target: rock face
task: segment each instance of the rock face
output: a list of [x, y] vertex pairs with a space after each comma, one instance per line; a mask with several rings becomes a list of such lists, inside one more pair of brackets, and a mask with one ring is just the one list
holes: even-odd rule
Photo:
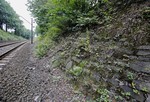
[[[119, 55], [122, 57], [115, 57], [118, 56], [118, 52], [115, 52], [114, 58], [116, 58], [114, 62], [110, 64], [116, 64], [114, 66], [116, 67], [110, 69], [114, 70], [114, 72], [111, 78], [106, 81], [110, 84], [110, 90], [115, 90], [120, 91], [121, 96], [123, 96], [125, 101], [130, 102], [130, 101], [145, 102], [149, 102], [150, 100], [150, 46], [146, 45], [145, 45], [137, 48], [137, 52], [135, 55], [128, 53], [120, 53], [119, 51]], [[128, 51], [128, 49], [125, 50]], [[111, 66], [113, 65], [109, 65]], [[115, 70], [116, 69], [118, 70]]]
[[140, 46], [136, 49], [141, 50], [150, 50], [150, 45], [142, 45], [144, 46]]
[[137, 55], [140, 56], [145, 56], [150, 57], [150, 51], [138, 51]]
[[133, 81], [134, 85], [135, 83], [135, 88], [140, 91], [142, 92], [146, 92], [147, 93], [146, 97], [147, 96], [145, 101], [148, 102], [150, 101], [150, 78], [149, 80], [150, 76], [150, 45], [146, 45], [142, 46], [139, 46], [137, 49], [137, 54], [136, 52], [137, 59], [133, 61], [132, 60], [129, 66], [131, 69], [139, 74], [138, 79]]
[[145, 74], [150, 74], [150, 62], [138, 61], [136, 61], [130, 64], [130, 68], [131, 68], [136, 71], [138, 72], [147, 73]]
[[146, 101], [146, 102], [150, 102], [150, 95], [148, 95], [148, 97]]
[[135, 71], [145, 73], [150, 75], [150, 45], [142, 45], [144, 46], [139, 46], [137, 49], [137, 54], [136, 52], [137, 60], [132, 62], [131, 61], [130, 68], [133, 69]]

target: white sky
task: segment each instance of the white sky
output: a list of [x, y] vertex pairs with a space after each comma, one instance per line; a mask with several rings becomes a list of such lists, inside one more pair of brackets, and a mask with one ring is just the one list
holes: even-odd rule
[[[31, 14], [28, 10], [27, 12], [27, 6], [24, 4], [27, 4], [27, 0], [5, 0], [10, 3], [11, 6], [16, 12], [20, 16], [20, 18], [23, 22], [25, 23], [23, 23], [26, 28], [29, 29], [30, 29], [30, 24], [27, 22], [28, 21], [31, 22]], [[24, 18], [25, 18], [27, 20], [27, 21], [26, 21], [23, 19]], [[22, 18], [21, 18], [22, 16], [23, 18]]]

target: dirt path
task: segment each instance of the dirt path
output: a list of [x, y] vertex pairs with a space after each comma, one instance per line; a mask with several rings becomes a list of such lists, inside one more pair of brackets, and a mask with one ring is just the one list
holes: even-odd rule
[[80, 102], [84, 102], [84, 100], [83, 96], [79, 94], [75, 94], [72, 89], [70, 84], [66, 81], [65, 75], [60, 70], [55, 68], [54, 70], [51, 65], [51, 61], [48, 57], [40, 60], [34, 57], [33, 52], [33, 50], [34, 46], [27, 43], [23, 48], [17, 52], [16, 56], [10, 62], [6, 67], [1, 70], [0, 71], [0, 102], [74, 102], [78, 101]]

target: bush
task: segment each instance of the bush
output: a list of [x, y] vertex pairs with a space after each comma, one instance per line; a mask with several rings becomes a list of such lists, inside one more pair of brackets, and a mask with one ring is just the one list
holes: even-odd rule
[[98, 22], [98, 17], [97, 16], [89, 17], [84, 17], [80, 16], [80, 18], [79, 16], [76, 23], [78, 24], [76, 25], [81, 27], [84, 26], [88, 26], [92, 24], [97, 24]]
[[44, 56], [44, 54], [45, 56], [48, 50], [48, 44], [45, 44], [43, 41], [42, 43], [40, 42], [36, 47], [36, 55], [40, 58]]
[[39, 42], [37, 46], [36, 47], [36, 55], [40, 58], [44, 56], [44, 54], [45, 56], [50, 47], [51, 46], [53, 45], [53, 40], [56, 40], [56, 37], [57, 39], [61, 31], [59, 28], [55, 27], [51, 27], [48, 32], [44, 35], [40, 35], [38, 38], [38, 42]]

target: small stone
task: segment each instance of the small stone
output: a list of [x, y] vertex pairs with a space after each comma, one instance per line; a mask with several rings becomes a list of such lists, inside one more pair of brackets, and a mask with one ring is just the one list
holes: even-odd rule
[[51, 102], [51, 100], [49, 99], [47, 99], [43, 102]]
[[100, 81], [101, 75], [99, 73], [95, 72], [94, 74], [93, 72], [93, 77], [98, 83]]
[[78, 63], [81, 62], [81, 59], [79, 59], [76, 57], [72, 57], [72, 60]]
[[5, 66], [7, 64], [1, 63], [0, 62], [0, 66]]
[[148, 94], [148, 96], [145, 102], [150, 102], [150, 94]]
[[70, 61], [66, 64], [66, 68], [68, 69], [72, 68], [73, 63], [74, 62]]
[[125, 85], [124, 84], [124, 83], [120, 81], [119, 84], [121, 86]]
[[40, 96], [39, 95], [35, 97], [34, 100], [36, 102], [41, 102]]
[[111, 78], [113, 79], [108, 79], [108, 82], [112, 83], [110, 84], [116, 87], [119, 85], [118, 79], [117, 79]]

